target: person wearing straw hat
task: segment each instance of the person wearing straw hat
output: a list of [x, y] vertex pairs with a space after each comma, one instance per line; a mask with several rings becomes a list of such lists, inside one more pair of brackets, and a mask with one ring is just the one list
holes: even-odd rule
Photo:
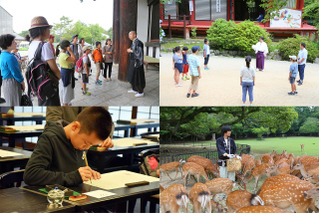
[[229, 159], [235, 158], [235, 157], [241, 160], [241, 157], [237, 155], [237, 150], [236, 145], [234, 141], [230, 136], [231, 136], [231, 127], [227, 125], [223, 125], [221, 129], [222, 136], [217, 139], [216, 141], [216, 145], [218, 153], [219, 160], [218, 161], [219, 169], [219, 173], [221, 178], [228, 178], [234, 181], [235, 181], [235, 172], [228, 172], [227, 169], [227, 165], [226, 160]]
[[[31, 19], [31, 26], [29, 30], [29, 36], [27, 36], [27, 40], [31, 40], [29, 47], [28, 53], [28, 57], [29, 63], [33, 59], [37, 50], [39, 45], [50, 37], [50, 29], [53, 27], [47, 22], [46, 17], [38, 16]], [[60, 80], [61, 76], [60, 71], [56, 63], [55, 56], [49, 43], [44, 43], [41, 54], [41, 60], [49, 65], [50, 68], [56, 77]], [[54, 90], [52, 97], [48, 98], [45, 100], [38, 99], [38, 106], [60, 106], [59, 94], [59, 90]]]
[[289, 77], [288, 79], [291, 85], [291, 92], [288, 93], [288, 95], [295, 95], [299, 93], [296, 90], [295, 80], [298, 73], [298, 68], [297, 57], [295, 56], [289, 56], [290, 60], [293, 63], [290, 65], [289, 72]]
[[24, 79], [21, 72], [19, 68], [19, 64], [15, 56], [11, 54], [12, 50], [15, 50], [17, 44], [13, 35], [9, 34], [4, 34], [0, 36], [0, 46], [3, 50], [0, 56], [1, 75], [3, 79], [3, 87], [4, 97], [6, 101], [6, 106], [19, 106], [21, 101], [22, 93], [25, 89]]

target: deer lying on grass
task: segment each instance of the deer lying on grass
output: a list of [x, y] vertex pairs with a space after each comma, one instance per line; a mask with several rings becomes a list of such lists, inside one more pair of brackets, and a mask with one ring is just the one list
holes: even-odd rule
[[218, 164], [213, 164], [213, 162], [209, 159], [201, 156], [195, 155], [193, 155], [187, 159], [187, 162], [193, 162], [198, 164], [202, 166], [205, 170], [208, 176], [211, 174], [215, 177], [220, 177], [219, 174], [219, 169], [217, 165]]
[[249, 207], [245, 207], [238, 210], [237, 213], [256, 213], [254, 212], [261, 213], [291, 213], [291, 211], [289, 211], [277, 208], [278, 207], [266, 206], [251, 206]]
[[301, 181], [297, 182], [285, 182], [277, 183], [261, 188], [259, 195], [265, 203], [265, 205], [270, 206], [278, 207], [283, 209], [288, 208], [291, 206], [293, 207], [296, 213], [305, 213], [309, 207], [310, 208], [315, 211], [317, 211], [315, 206], [315, 202], [312, 198], [306, 199], [303, 194], [313, 188], [313, 184], [309, 183], [305, 181]]
[[185, 164], [185, 161], [183, 160], [178, 161], [180, 162], [171, 162], [166, 164], [162, 164], [160, 167], [160, 173], [162, 172], [166, 172], [166, 173], [171, 180], [174, 180], [170, 177], [169, 172], [175, 170], [176, 172], [176, 174], [174, 178], [175, 179], [179, 171], [181, 174], [181, 176], [183, 176], [182, 174], [181, 167], [184, 162]]
[[266, 172], [267, 176], [271, 176], [273, 173], [280, 174], [290, 174], [290, 167], [288, 163], [286, 162], [282, 162], [282, 163], [275, 165], [272, 166], [267, 169]]
[[251, 173], [249, 177], [244, 181], [246, 185], [254, 176], [255, 180], [255, 184], [254, 189], [255, 191], [258, 185], [258, 182], [259, 178], [263, 176], [266, 173], [267, 169], [273, 165], [272, 161], [273, 161], [271, 157], [271, 161], [268, 163], [264, 163], [254, 168]]
[[297, 182], [302, 181], [297, 177], [292, 175], [286, 174], [282, 175], [278, 175], [271, 177], [267, 178], [260, 188], [257, 192], [257, 194], [259, 194], [262, 188], [267, 187], [274, 184], [278, 183], [289, 182]]
[[234, 188], [235, 183], [233, 183], [233, 181], [227, 178], [215, 178], [215, 179], [208, 181], [205, 183], [207, 186], [210, 192], [213, 196], [213, 201], [214, 199], [216, 194], [223, 193], [224, 193], [227, 197], [229, 193], [232, 192], [233, 186]]
[[299, 160], [299, 162], [292, 168], [295, 170], [300, 170], [300, 172], [304, 178], [314, 183], [319, 183], [319, 167], [314, 169], [312, 169], [308, 171], [306, 171], [306, 170], [303, 163]]
[[206, 185], [202, 183], [195, 183], [191, 189], [189, 193], [189, 198], [193, 206], [193, 211], [197, 212], [195, 213], [200, 213], [202, 209], [204, 211], [206, 207], [206, 211], [204, 212], [208, 212], [211, 213], [212, 206], [211, 205], [211, 197], [210, 192], [207, 186], [208, 185]]
[[160, 206], [161, 212], [165, 213], [169, 211], [171, 212], [169, 213], [178, 213], [182, 208], [186, 213], [187, 211], [189, 199], [188, 198], [188, 193], [186, 189], [180, 184], [172, 184], [172, 185], [165, 189], [160, 193]]
[[226, 201], [226, 204], [228, 208], [228, 212], [231, 213], [235, 212], [239, 209], [241, 208], [250, 206], [255, 205], [264, 205], [264, 203], [262, 199], [257, 195], [251, 193], [245, 190], [237, 190], [230, 193], [229, 194]]
[[188, 176], [193, 175], [196, 179], [197, 183], [198, 181], [199, 183], [201, 175], [207, 182], [209, 180], [207, 175], [203, 167], [200, 165], [196, 163], [192, 162], [186, 162], [182, 167], [184, 183], [185, 187], [187, 184], [187, 180]]

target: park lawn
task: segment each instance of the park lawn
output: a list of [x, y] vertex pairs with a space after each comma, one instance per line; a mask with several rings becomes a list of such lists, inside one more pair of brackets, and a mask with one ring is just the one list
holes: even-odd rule
[[181, 48], [186, 46], [190, 51], [192, 47], [196, 45], [200, 46], [202, 49], [203, 43], [203, 39], [191, 39], [187, 40], [177, 39], [177, 41], [174, 40], [176, 39], [170, 39], [170, 41], [168, 41], [164, 40], [161, 44], [161, 49], [172, 49], [176, 47], [176, 46], [180, 46]]
[[[238, 144], [247, 144], [251, 146], [251, 152], [256, 154], [271, 153], [274, 149], [278, 153], [282, 153], [283, 150], [287, 150], [287, 153], [293, 153], [296, 157], [301, 155], [306, 154], [310, 156], [319, 156], [319, 137], [278, 137], [276, 138], [266, 138], [262, 140], [253, 139], [241, 140], [234, 140]], [[212, 146], [215, 142], [210, 141], [206, 142], [201, 142], [202, 145], [210, 144]], [[304, 144], [304, 152], [301, 152], [300, 144]]]

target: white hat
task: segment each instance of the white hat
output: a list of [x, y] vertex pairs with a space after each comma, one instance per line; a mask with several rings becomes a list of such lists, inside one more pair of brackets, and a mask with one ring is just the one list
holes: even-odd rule
[[293, 55], [291, 56], [289, 56], [289, 58], [295, 61], [297, 60], [297, 57]]

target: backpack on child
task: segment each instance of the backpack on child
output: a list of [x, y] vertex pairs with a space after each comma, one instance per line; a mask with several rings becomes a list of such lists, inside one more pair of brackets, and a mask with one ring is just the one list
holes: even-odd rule
[[30, 98], [35, 94], [43, 101], [47, 99], [49, 99], [55, 96], [58, 92], [58, 85], [59, 81], [50, 68], [47, 64], [48, 63], [41, 61], [41, 56], [42, 48], [45, 43], [46, 42], [41, 42], [36, 50], [34, 58], [30, 60], [28, 64], [26, 73], [26, 77], [28, 84], [28, 94]]
[[76, 63], [76, 72], [78, 72], [78, 73], [83, 71], [83, 58], [87, 55], [83, 55], [81, 58], [80, 57]]

